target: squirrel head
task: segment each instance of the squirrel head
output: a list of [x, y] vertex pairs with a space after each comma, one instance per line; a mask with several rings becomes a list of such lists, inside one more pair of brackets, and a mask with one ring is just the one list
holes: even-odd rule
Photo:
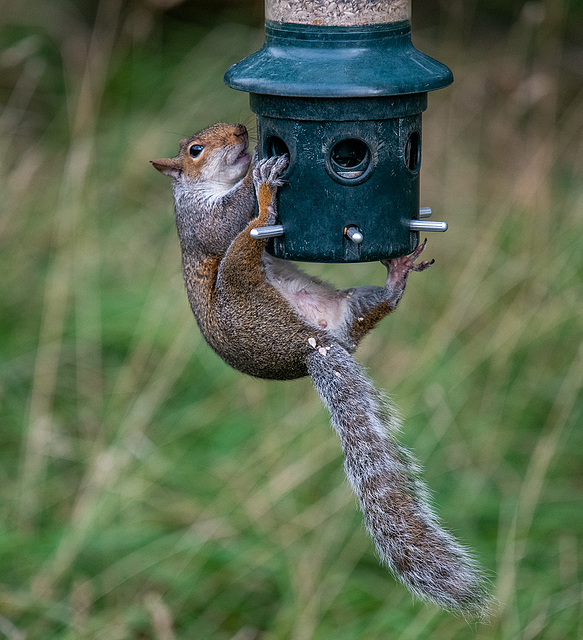
[[200, 184], [201, 187], [215, 184], [218, 190], [227, 191], [243, 178], [250, 164], [251, 157], [247, 150], [249, 138], [246, 127], [241, 124], [217, 123], [202, 130], [190, 137], [181, 140], [179, 153], [174, 158], [151, 160], [152, 164], [158, 171], [179, 181], [195, 186]]

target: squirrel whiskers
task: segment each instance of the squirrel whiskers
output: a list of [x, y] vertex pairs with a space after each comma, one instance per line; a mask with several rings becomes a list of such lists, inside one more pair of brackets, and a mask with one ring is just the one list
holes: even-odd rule
[[181, 141], [178, 156], [151, 162], [157, 170], [173, 178], [176, 221], [181, 250], [184, 280], [191, 309], [206, 341], [224, 361], [240, 371], [257, 377], [284, 380], [309, 375], [327, 408], [343, 449], [346, 475], [361, 505], [365, 521], [382, 561], [412, 592], [447, 609], [482, 618], [487, 613], [488, 600], [480, 571], [466, 550], [440, 526], [431, 506], [417, 467], [409, 454], [396, 443], [399, 421], [394, 409], [383, 399], [351, 355], [367, 332], [395, 308], [402, 297], [410, 271], [424, 271], [432, 262], [415, 262], [425, 247], [423, 242], [411, 255], [386, 261], [387, 277], [384, 287], [366, 286], [342, 290], [305, 274], [294, 265], [265, 253], [266, 240], [251, 238], [250, 229], [276, 223], [275, 195], [289, 161], [285, 156], [258, 160], [247, 153], [248, 135], [245, 126], [219, 123]]

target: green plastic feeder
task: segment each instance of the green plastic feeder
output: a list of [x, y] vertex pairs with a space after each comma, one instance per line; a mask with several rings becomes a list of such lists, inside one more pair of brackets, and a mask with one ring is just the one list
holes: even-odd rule
[[410, 0], [266, 0], [266, 42], [260, 50], [229, 68], [224, 78], [227, 86], [250, 93], [250, 107], [257, 115], [259, 157], [289, 153], [290, 163], [283, 177], [285, 185], [278, 190], [278, 225], [257, 230], [257, 237], [269, 237], [268, 250], [277, 257], [302, 261], [331, 262], [377, 261], [410, 253], [418, 244], [420, 231], [445, 231], [447, 224], [426, 220], [431, 210], [419, 207], [419, 177], [421, 158], [421, 115], [427, 105], [427, 92], [447, 86], [454, 80], [449, 68], [420, 52], [411, 43]]

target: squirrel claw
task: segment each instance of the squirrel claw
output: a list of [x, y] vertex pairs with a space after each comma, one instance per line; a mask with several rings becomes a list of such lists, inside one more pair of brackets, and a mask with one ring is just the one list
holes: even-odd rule
[[279, 177], [289, 165], [289, 158], [286, 154], [281, 156], [274, 156], [258, 160], [253, 170], [253, 179], [256, 186], [262, 183], [267, 183], [271, 186], [276, 187], [281, 187], [284, 183]]
[[421, 272], [434, 264], [435, 260], [424, 260], [418, 263], [414, 262], [426, 247], [427, 239], [424, 239], [411, 254], [388, 260], [381, 260], [381, 263], [389, 270], [391, 280], [396, 281], [406, 276], [411, 271]]
[[275, 224], [276, 220], [276, 213], [275, 209], [272, 205], [268, 205], [267, 208], [268, 215], [267, 224], [271, 225]]

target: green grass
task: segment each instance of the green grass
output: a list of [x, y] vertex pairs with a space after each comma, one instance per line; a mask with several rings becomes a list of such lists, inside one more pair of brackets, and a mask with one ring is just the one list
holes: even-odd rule
[[[53, 2], [51, 10], [6, 8], [0, 33], [0, 147], [0, 258], [3, 276], [0, 285], [0, 636], [13, 640], [330, 639], [574, 639], [583, 636], [582, 546], [583, 270], [583, 91], [562, 31], [571, 15], [556, 2], [541, 27], [524, 15], [505, 29], [483, 32], [471, 10], [443, 13], [437, 29], [417, 34], [417, 45], [452, 66], [457, 82], [432, 96], [424, 119], [423, 200], [451, 224], [447, 235], [431, 236], [428, 252], [437, 262], [429, 272], [412, 276], [399, 310], [368, 337], [358, 354], [379, 387], [390, 393], [406, 420], [401, 440], [415, 451], [444, 522], [481, 558], [500, 603], [489, 624], [478, 626], [416, 601], [379, 566], [343, 474], [340, 446], [309, 380], [279, 383], [250, 379], [229, 369], [205, 346], [190, 315], [182, 284], [169, 183], [147, 165], [149, 159], [175, 153], [179, 138], [217, 120], [252, 122], [246, 96], [223, 87], [222, 76], [227, 66], [258, 47], [262, 32], [230, 24], [203, 29], [102, 0], [95, 23], [87, 24], [67, 3]], [[344, 285], [383, 282], [381, 265], [312, 266], [311, 270]]]

